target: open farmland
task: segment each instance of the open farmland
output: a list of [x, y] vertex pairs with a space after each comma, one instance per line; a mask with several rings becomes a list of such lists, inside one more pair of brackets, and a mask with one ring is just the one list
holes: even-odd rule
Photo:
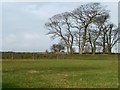
[[0, 69], [1, 73], [0, 74], [2, 77], [0, 78], [1, 88], [5, 89], [11, 89], [15, 88], [16, 89], [33, 88], [37, 89], [38, 88], [42, 89], [55, 88], [81, 88], [97, 88], [114, 88], [119, 89], [120, 83], [118, 79], [119, 75], [118, 70], [120, 62], [118, 60], [120, 57], [120, 52], [119, 48], [120, 40], [120, 22], [117, 20], [120, 13], [118, 13], [120, 6], [118, 2], [112, 3], [114, 2], [93, 2], [89, 1], [85, 2], [74, 2], [74, 0], [69, 2], [55, 2], [55, 0], [51, 2], [36, 2], [29, 2], [29, 0], [25, 0], [25, 2], [18, 0], [10, 0], [14, 2], [4, 2], [4, 0], [1, 4], [2, 13], [1, 21], [2, 19], [1, 25], [3, 29], [0, 36], [1, 37], [0, 42], [1, 40], [0, 51]]
[[35, 59], [37, 60], [29, 59], [21, 59], [23, 60], [18, 59], [10, 60], [4, 59], [2, 63], [3, 72], [2, 73], [3, 76], [2, 77], [3, 82], [2, 84], [3, 88], [117, 88], [118, 86], [118, 64], [117, 57], [115, 56], [109, 60], [103, 60], [99, 57], [97, 58], [96, 56], [96, 60], [92, 60], [89, 58], [91, 60], [85, 60], [85, 56], [83, 60], [75, 59]]

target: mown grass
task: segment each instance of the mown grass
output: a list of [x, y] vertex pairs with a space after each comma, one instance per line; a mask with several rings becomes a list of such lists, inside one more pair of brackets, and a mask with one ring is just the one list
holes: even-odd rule
[[99, 60], [86, 60], [68, 59], [63, 59], [65, 60], [60, 59], [56, 60], [56, 59], [51, 60], [47, 59], [43, 60], [31, 60], [33, 59], [27, 60], [4, 60], [2, 64], [3, 68], [2, 75], [2, 84], [3, 88], [117, 88], [118, 86], [118, 60], [113, 58], [113, 60]]

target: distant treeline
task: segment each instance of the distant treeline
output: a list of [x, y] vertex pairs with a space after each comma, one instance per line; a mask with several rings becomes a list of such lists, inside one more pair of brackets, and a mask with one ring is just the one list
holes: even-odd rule
[[72, 59], [87, 60], [97, 60], [95, 59], [101, 60], [105, 60], [118, 59], [118, 54], [113, 53], [111, 54], [106, 54], [98, 53], [95, 55], [94, 55], [90, 53], [80, 55], [79, 53], [70, 54], [62, 53], [49, 53], [35, 52], [0, 52], [2, 55], [2, 59], [12, 59], [10, 60], [19, 59]]

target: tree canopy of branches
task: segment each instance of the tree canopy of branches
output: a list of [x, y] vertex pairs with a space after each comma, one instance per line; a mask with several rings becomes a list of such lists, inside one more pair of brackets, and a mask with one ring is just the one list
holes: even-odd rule
[[75, 44], [78, 48], [79, 53], [82, 54], [86, 51], [85, 49], [86, 45], [89, 45], [90, 48], [92, 53], [95, 54], [96, 52], [96, 48], [101, 46], [103, 49], [103, 53], [106, 53], [106, 47], [108, 53], [111, 53], [112, 47], [116, 44], [119, 39], [117, 35], [118, 35], [118, 29], [116, 28], [114, 28], [114, 24], [110, 23], [110, 18], [109, 10], [106, 10], [104, 6], [103, 6], [99, 3], [89, 3], [87, 4], [81, 5], [81, 6], [77, 8], [70, 12], [66, 12], [52, 16], [53, 17], [49, 18], [48, 22], [45, 23], [46, 28], [49, 30], [48, 34], [49, 36], [50, 34], [53, 39], [58, 38], [63, 41], [64, 41], [66, 49], [67, 48], [67, 53], [73, 53], [73, 47]]

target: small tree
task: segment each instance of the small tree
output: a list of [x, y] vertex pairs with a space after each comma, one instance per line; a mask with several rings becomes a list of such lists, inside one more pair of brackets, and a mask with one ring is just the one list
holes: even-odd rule
[[63, 45], [59, 44], [53, 44], [51, 47], [51, 51], [54, 52], [61, 52], [65, 49]]

